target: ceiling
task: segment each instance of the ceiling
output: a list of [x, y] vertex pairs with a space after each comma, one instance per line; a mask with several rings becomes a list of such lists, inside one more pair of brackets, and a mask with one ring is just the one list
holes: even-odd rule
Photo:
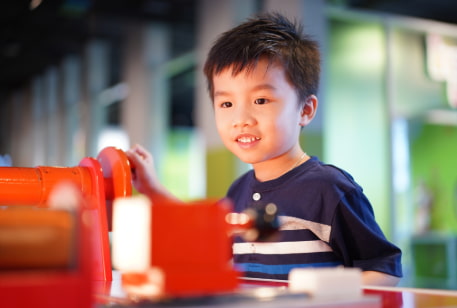
[[173, 50], [178, 53], [180, 49], [186, 49], [193, 44], [194, 14], [196, 0], [2, 0], [0, 10], [0, 101], [3, 94], [22, 86], [32, 77], [42, 73], [47, 67], [59, 63], [66, 54], [80, 54], [87, 41], [93, 38], [104, 38], [110, 40], [118, 40], [122, 38], [123, 25], [135, 21], [162, 21], [171, 24], [175, 36]]
[[377, 11], [394, 14], [403, 15], [439, 21], [453, 24], [457, 24], [457, 0], [346, 0], [347, 5], [350, 7]]
[[[80, 53], [83, 46], [90, 38], [99, 37], [111, 39], [119, 39], [122, 34], [122, 25], [133, 20], [159, 20], [172, 25], [176, 36], [174, 49], [176, 53], [194, 44], [195, 13], [198, 0], [2, 0], [0, 12], [0, 98], [13, 89], [23, 86], [30, 78], [39, 74], [46, 68], [53, 64], [58, 64], [64, 56], [73, 53]], [[411, 16], [457, 24], [457, 0], [338, 0], [332, 1], [328, 0], [329, 3], [342, 3], [349, 7]]]

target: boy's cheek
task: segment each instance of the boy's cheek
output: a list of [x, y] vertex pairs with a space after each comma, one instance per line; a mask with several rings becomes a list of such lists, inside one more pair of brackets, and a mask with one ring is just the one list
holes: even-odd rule
[[224, 125], [222, 125], [221, 121], [218, 121], [217, 117], [216, 119], [216, 127], [217, 131], [221, 138], [223, 138], [224, 134], [224, 132], [227, 132], [227, 130]]
[[220, 112], [216, 111], [215, 114], [215, 122], [218, 129], [220, 129], [226, 127], [227, 127], [229, 121], [228, 116], [227, 114], [223, 114]]

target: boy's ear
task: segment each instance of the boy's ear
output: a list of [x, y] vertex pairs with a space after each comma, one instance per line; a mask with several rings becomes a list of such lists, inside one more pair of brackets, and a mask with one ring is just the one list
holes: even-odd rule
[[312, 120], [315, 117], [318, 105], [318, 100], [316, 96], [315, 95], [311, 95], [306, 98], [306, 99], [302, 107], [301, 112], [301, 116], [299, 124], [301, 126], [305, 126], [309, 124]]

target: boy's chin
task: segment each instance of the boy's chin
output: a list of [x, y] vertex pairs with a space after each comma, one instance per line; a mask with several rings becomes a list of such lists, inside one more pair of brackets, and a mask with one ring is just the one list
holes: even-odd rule
[[258, 161], [258, 160], [253, 159], [249, 159], [237, 157], [239, 158], [241, 162], [251, 165], [253, 165], [259, 162]]

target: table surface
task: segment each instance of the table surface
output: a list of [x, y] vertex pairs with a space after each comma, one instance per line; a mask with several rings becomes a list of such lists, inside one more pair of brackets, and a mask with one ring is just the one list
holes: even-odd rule
[[388, 308], [432, 308], [457, 307], [457, 291], [447, 290], [387, 287], [379, 287], [363, 286], [363, 295], [359, 298], [315, 298], [306, 294], [299, 294], [288, 292], [287, 282], [251, 280], [240, 279], [240, 289], [232, 293], [194, 298], [169, 300], [160, 302], [144, 301], [135, 301], [129, 298], [122, 288], [120, 274], [114, 271], [112, 282], [97, 282], [95, 296], [98, 307], [145, 307], [184, 307], [188, 308], [197, 307], [231, 307], [236, 306], [237, 308], [252, 307], [260, 308], [267, 307], [315, 307]]

